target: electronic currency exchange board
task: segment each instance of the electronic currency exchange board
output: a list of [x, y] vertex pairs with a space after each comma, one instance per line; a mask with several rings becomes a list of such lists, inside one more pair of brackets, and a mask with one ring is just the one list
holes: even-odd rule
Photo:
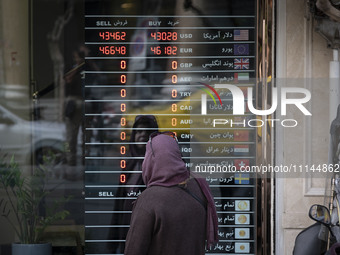
[[[217, 88], [216, 84], [231, 84], [241, 89], [246, 97], [248, 87], [255, 87], [256, 59], [256, 0], [220, 1], [172, 1], [86, 1], [85, 44], [87, 50], [84, 93], [85, 97], [86, 152], [85, 159], [86, 168], [85, 179], [85, 232], [86, 254], [123, 254], [126, 234], [128, 230], [132, 207], [132, 203], [146, 187], [141, 181], [141, 165], [145, 143], [139, 136], [146, 136], [154, 130], [176, 132], [182, 153], [189, 170], [202, 172], [209, 184], [213, 193], [218, 214], [219, 232], [219, 243], [207, 250], [207, 254], [256, 254], [256, 227], [257, 209], [255, 181], [249, 174], [239, 172], [214, 174], [209, 166], [216, 165], [238, 169], [255, 164], [255, 148], [256, 128], [247, 124], [247, 120], [254, 118], [247, 110], [243, 116], [233, 116], [232, 95], [229, 90]], [[220, 124], [214, 123], [216, 119], [222, 120]]]

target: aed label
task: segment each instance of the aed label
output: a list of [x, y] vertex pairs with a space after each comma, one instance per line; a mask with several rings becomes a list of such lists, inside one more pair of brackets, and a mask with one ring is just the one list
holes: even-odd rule
[[192, 81], [192, 77], [182, 77], [178, 80], [180, 80], [180, 82], [188, 82]]

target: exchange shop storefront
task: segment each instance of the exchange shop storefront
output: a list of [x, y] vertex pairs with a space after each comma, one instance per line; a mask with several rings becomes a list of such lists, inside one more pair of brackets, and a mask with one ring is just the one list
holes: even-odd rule
[[[133, 203], [145, 188], [141, 178], [141, 167], [148, 135], [154, 131], [173, 131], [177, 135], [181, 152], [188, 168], [203, 175], [209, 184], [214, 197], [218, 215], [219, 242], [207, 250], [206, 254], [270, 254], [273, 248], [273, 181], [268, 175], [242, 171], [257, 165], [272, 165], [274, 127], [270, 121], [271, 115], [256, 115], [257, 111], [266, 109], [272, 104], [274, 31], [273, 26], [274, 8], [272, 0], [208, 1], [203, 0], [151, 1], [89, 0], [57, 1], [32, 0], [25, 6], [19, 1], [1, 3], [3, 19], [10, 23], [0, 30], [4, 47], [1, 54], [10, 58], [2, 63], [0, 80], [1, 152], [6, 163], [11, 159], [19, 165], [23, 175], [30, 176], [43, 170], [44, 189], [49, 193], [38, 204], [36, 214], [42, 218], [48, 218], [50, 208], [61, 213], [46, 229], [42, 239], [53, 244], [53, 252], [60, 254], [123, 254]], [[15, 221], [15, 216], [6, 208], [0, 208], [9, 215], [0, 221], [11, 235], [1, 237], [3, 243], [10, 243], [19, 238], [5, 218]], [[236, 96], [245, 103], [235, 103]], [[8, 52], [5, 47], [18, 49]], [[0, 197], [7, 197], [3, 191]], [[5, 245], [1, 250], [8, 251]]]

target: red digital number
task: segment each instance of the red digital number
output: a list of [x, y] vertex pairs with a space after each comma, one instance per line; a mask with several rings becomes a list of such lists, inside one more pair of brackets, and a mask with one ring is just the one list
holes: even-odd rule
[[158, 47], [150, 47], [150, 50], [156, 55], [160, 55], [161, 54], [161, 50], [160, 46], [156, 46]]
[[121, 119], [121, 126], [125, 126], [126, 124], [126, 119], [127, 118], [123, 117]]
[[177, 119], [176, 118], [172, 118], [172, 126], [177, 126]]
[[178, 66], [178, 65], [177, 61], [172, 61], [172, 65], [171, 63], [172, 69], [176, 70]]
[[105, 32], [99, 32], [99, 37], [101, 37], [104, 41], [105, 39]]
[[125, 146], [121, 146], [120, 149], [120, 153], [123, 155], [127, 154], [126, 153], [126, 147]]
[[120, 163], [120, 167], [124, 169], [125, 167], [126, 169], [126, 160], [121, 160]]
[[124, 55], [126, 54], [126, 47], [125, 46], [121, 46], [121, 54]]
[[121, 75], [120, 80], [121, 83], [124, 84], [126, 83], [127, 79], [126, 75]]
[[126, 110], [126, 105], [127, 104], [123, 103], [121, 105], [121, 112], [125, 112]]
[[177, 32], [172, 32], [172, 40], [177, 40]]
[[120, 162], [120, 166], [122, 169], [126, 168], [126, 160], [121, 160]]
[[176, 84], [178, 80], [178, 79], [177, 75], [172, 75], [171, 79], [173, 84]]
[[116, 40], [125, 40], [126, 34], [126, 32], [115, 32], [116, 34]]
[[125, 141], [124, 140], [126, 139], [126, 133], [125, 132], [121, 132], [120, 136], [121, 140]]
[[178, 37], [177, 36], [177, 32], [154, 32], [149, 35], [155, 40], [160, 41], [176, 41]]
[[178, 90], [174, 89], [172, 91], [172, 97], [175, 98], [177, 97], [177, 91]]
[[108, 41], [109, 40], [120, 40], [124, 41], [126, 38], [126, 32], [110, 32], [106, 31], [106, 32], [101, 31], [100, 33], [99, 31], [99, 37], [103, 39], [104, 40]]
[[153, 39], [157, 40], [157, 33], [155, 32], [156, 33], [151, 33], [150, 35]]
[[172, 104], [172, 111], [175, 112], [177, 111], [177, 104]]
[[118, 46], [120, 47], [114, 46], [100, 46], [99, 49], [100, 52], [105, 55], [113, 55], [117, 54], [124, 55], [126, 54], [126, 47], [124, 46]]
[[126, 175], [125, 174], [121, 174], [120, 177], [120, 183], [126, 183]]
[[121, 96], [122, 98], [126, 97], [126, 89], [121, 89]]
[[177, 47], [175, 46], [166, 46], [163, 48], [160, 47], [162, 46], [158, 46], [154, 47], [150, 47], [150, 50], [156, 55], [161, 55], [163, 53], [165, 55], [177, 55]]
[[164, 48], [164, 53], [167, 55], [176, 55], [177, 53], [177, 47], [175, 46], [168, 46]]
[[120, 63], [120, 68], [124, 70], [125, 68], [126, 70], [127, 65], [125, 60], [122, 60]]

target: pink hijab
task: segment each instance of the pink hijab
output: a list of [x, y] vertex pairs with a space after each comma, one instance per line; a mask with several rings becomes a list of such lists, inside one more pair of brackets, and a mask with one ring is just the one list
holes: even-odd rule
[[[142, 177], [147, 187], [156, 186], [163, 186], [167, 187], [177, 185], [190, 177], [190, 173], [181, 157], [180, 149], [176, 141], [171, 136], [160, 134], [151, 139], [152, 147], [149, 140], [146, 146], [146, 151], [145, 158], [142, 165]], [[218, 230], [217, 216], [215, 204], [208, 185], [205, 179], [201, 178], [196, 178], [197, 181], [201, 188], [201, 189], [207, 200], [207, 236], [206, 236], [208, 247], [218, 241], [217, 228]]]

